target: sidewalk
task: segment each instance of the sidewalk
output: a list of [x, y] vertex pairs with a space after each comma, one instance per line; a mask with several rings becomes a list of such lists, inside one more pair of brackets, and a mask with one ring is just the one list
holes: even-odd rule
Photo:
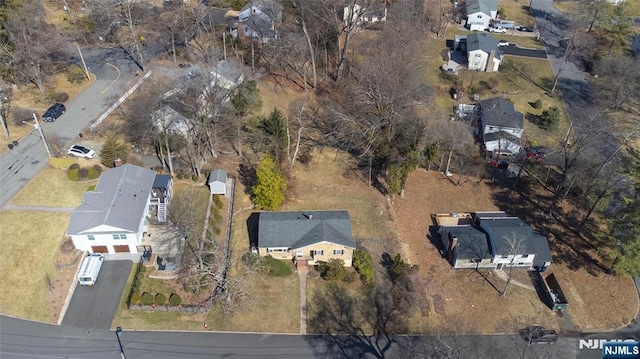
[[304, 335], [307, 334], [307, 310], [306, 289], [306, 283], [308, 271], [306, 270], [298, 270], [300, 293], [300, 334]]
[[[512, 284], [532, 291], [536, 291], [535, 287], [520, 282], [514, 279], [511, 279], [510, 284]], [[494, 270], [493, 272], [495, 273], [497, 277], [505, 281], [505, 283], [508, 279], [508, 274], [503, 270]]]

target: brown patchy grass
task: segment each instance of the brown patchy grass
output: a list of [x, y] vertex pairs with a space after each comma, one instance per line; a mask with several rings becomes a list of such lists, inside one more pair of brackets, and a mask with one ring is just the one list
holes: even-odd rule
[[49, 167], [46, 167], [34, 178], [15, 196], [10, 200], [9, 204], [24, 205], [62, 207], [73, 207], [82, 203], [83, 195], [89, 186], [96, 184], [98, 180], [78, 181], [72, 181], [67, 178], [66, 170]]
[[30, 319], [48, 322], [55, 320], [59, 313], [53, 313], [50, 304], [52, 296], [65, 296], [69, 287], [56, 290], [49, 295], [45, 277], [49, 276], [54, 285], [62, 280], [55, 269], [54, 256], [60, 245], [64, 236], [70, 216], [68, 213], [28, 211], [14, 211], [6, 210], [0, 212], [0, 221], [2, 225], [0, 229], [0, 266], [0, 309], [2, 313]]
[[525, 0], [521, 2], [514, 0], [498, 0], [498, 9], [503, 8], [506, 13], [506, 20], [511, 21], [515, 21], [516, 26], [535, 26], [535, 21], [529, 11], [529, 0]]
[[298, 163], [294, 175], [294, 180], [290, 185], [287, 202], [281, 210], [293, 211], [298, 210], [332, 210], [343, 209], [348, 210], [352, 221], [353, 236], [357, 238], [394, 238], [393, 224], [389, 216], [387, 203], [384, 197], [374, 188], [368, 187], [366, 180], [357, 172], [355, 160], [350, 156], [342, 152], [336, 152], [331, 149], [322, 149], [312, 153], [313, 159], [306, 167]]

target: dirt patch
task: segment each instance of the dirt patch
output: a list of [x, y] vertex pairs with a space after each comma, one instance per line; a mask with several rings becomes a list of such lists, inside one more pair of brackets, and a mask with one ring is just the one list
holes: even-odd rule
[[49, 285], [48, 301], [52, 322], [58, 321], [60, 317], [62, 309], [66, 300], [72, 284], [75, 278], [75, 274], [82, 258], [82, 252], [76, 250], [74, 245], [69, 237], [61, 245], [55, 255], [55, 264], [56, 270], [55, 277], [51, 279], [50, 287]]
[[[397, 198], [392, 201], [396, 227], [399, 239], [411, 264], [418, 264], [425, 293], [430, 302], [428, 315], [436, 322], [451, 324], [463, 316], [469, 330], [481, 332], [509, 331], [523, 325], [537, 324], [558, 328], [556, 315], [542, 302], [535, 291], [511, 285], [506, 298], [500, 298], [497, 291], [504, 288], [504, 281], [495, 277], [491, 272], [484, 273], [485, 279], [475, 271], [455, 270], [441, 256], [431, 239], [430, 228], [432, 224], [430, 215], [436, 213], [465, 212], [503, 210], [515, 215], [510, 209], [521, 205], [526, 208], [526, 201], [503, 195], [504, 188], [480, 180], [465, 178], [458, 187], [441, 173], [418, 170], [409, 177], [404, 198]], [[569, 313], [578, 329], [607, 329], [624, 325], [635, 316], [638, 304], [638, 297], [632, 282], [627, 278], [618, 278], [602, 274], [596, 276], [584, 270], [571, 270], [567, 261], [563, 260], [561, 264], [554, 264], [550, 269], [561, 276], [563, 289], [569, 294]], [[531, 285], [525, 273], [516, 272], [515, 280]], [[555, 258], [557, 253], [552, 242], [552, 250]], [[541, 209], [534, 208], [527, 209], [532, 213]], [[501, 202], [508, 199], [511, 203]], [[601, 284], [606, 280], [606, 287]]]

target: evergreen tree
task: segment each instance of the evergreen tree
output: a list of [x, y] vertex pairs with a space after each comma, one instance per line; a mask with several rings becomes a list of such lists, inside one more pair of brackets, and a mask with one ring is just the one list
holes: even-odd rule
[[285, 199], [285, 194], [287, 187], [286, 179], [280, 172], [276, 164], [271, 156], [265, 156], [259, 164], [256, 171], [257, 179], [257, 184], [253, 187], [252, 192], [254, 196], [254, 202], [259, 209], [270, 210], [275, 210], [281, 206]]
[[129, 147], [127, 144], [120, 142], [113, 136], [109, 136], [105, 141], [102, 147], [100, 155], [101, 159], [101, 163], [106, 167], [110, 167], [111, 168], [115, 166], [115, 159], [118, 158], [122, 161], [123, 164], [127, 162], [127, 160], [129, 153]]
[[274, 158], [276, 163], [280, 163], [284, 154], [284, 149], [286, 148], [287, 134], [287, 129], [284, 115], [276, 107], [268, 117], [263, 119], [262, 124], [262, 128], [264, 132], [268, 137], [269, 147], [269, 152]]
[[616, 217], [613, 224], [613, 229], [610, 234], [604, 237], [614, 247], [609, 254], [609, 258], [613, 260], [612, 267], [617, 274], [623, 274], [640, 275], [640, 182], [636, 186], [634, 195], [623, 198], [623, 207]]

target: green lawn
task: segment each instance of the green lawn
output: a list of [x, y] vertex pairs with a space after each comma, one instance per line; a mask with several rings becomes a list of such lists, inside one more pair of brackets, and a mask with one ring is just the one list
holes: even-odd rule
[[52, 314], [48, 302], [49, 295], [46, 280], [48, 274], [53, 282], [57, 273], [54, 262], [54, 257], [64, 237], [70, 216], [68, 213], [27, 211], [16, 211], [6, 210], [0, 212], [0, 269], [0, 309], [2, 313], [35, 320], [46, 321], [52, 321]]
[[96, 184], [98, 180], [78, 181], [72, 181], [68, 179], [65, 169], [46, 167], [34, 178], [15, 196], [11, 199], [10, 204], [23, 205], [65, 207], [74, 207], [82, 203], [83, 195], [90, 186]]

